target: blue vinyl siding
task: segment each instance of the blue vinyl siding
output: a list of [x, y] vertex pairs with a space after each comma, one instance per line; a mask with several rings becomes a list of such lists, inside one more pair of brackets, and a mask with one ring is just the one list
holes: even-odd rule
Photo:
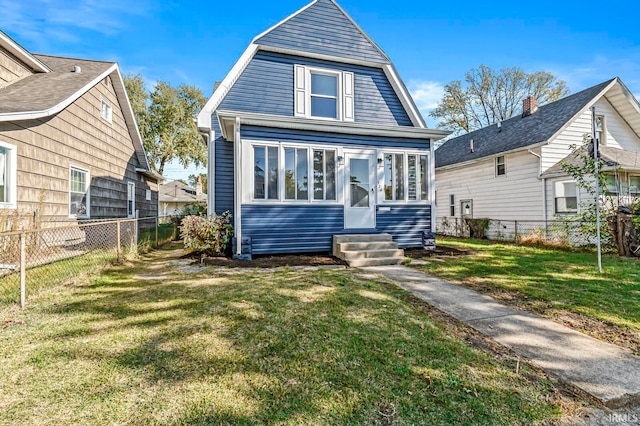
[[234, 144], [225, 140], [222, 136], [222, 133], [218, 125], [218, 121], [214, 115], [212, 122], [215, 135], [215, 213], [220, 214], [228, 210], [234, 214], [234, 175], [233, 171], [234, 167]]
[[362, 123], [395, 126], [413, 126], [410, 119], [382, 69], [324, 61], [292, 56], [277, 53], [260, 51], [254, 57], [220, 104], [219, 109], [287, 116], [294, 116], [294, 65], [303, 65], [339, 71], [349, 71], [354, 73], [355, 107], [355, 122]]
[[318, 0], [316, 3], [288, 21], [274, 29], [256, 41], [258, 44], [307, 52], [334, 56], [342, 58], [355, 59], [372, 62], [388, 63], [388, 61], [379, 51], [330, 0]]
[[353, 229], [344, 230], [344, 209], [342, 205], [274, 205], [244, 204], [242, 208], [242, 237], [252, 237], [252, 254], [298, 253], [303, 252], [332, 252], [332, 236], [338, 234], [377, 233], [387, 232], [392, 235], [401, 248], [421, 246], [421, 232], [430, 230], [431, 206], [392, 206], [390, 212], [377, 212], [377, 228], [361, 230]]
[[353, 146], [369, 146], [379, 148], [411, 148], [427, 150], [431, 148], [429, 139], [394, 138], [370, 136], [339, 134], [335, 133], [282, 129], [246, 125], [241, 127], [241, 135], [243, 139], [250, 139], [264, 141], [299, 142], [306, 143], [333, 144], [346, 147]]

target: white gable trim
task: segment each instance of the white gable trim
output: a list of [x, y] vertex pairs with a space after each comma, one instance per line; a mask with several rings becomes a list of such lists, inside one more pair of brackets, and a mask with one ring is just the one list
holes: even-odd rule
[[253, 43], [251, 43], [234, 65], [216, 90], [198, 115], [197, 120], [197, 127], [201, 130], [209, 131], [212, 127], [211, 122], [211, 114], [215, 111], [226, 95], [246, 68], [251, 60], [255, 55], [258, 50], [259, 46]]
[[590, 101], [576, 114], [561, 127], [546, 143], [549, 143], [557, 138], [561, 134], [576, 120], [586, 111], [590, 108], [609, 90], [618, 82], [618, 78], [615, 78], [612, 82]]
[[0, 32], [0, 45], [27, 65], [33, 70], [37, 72], [50, 72], [50, 69], [27, 51], [14, 41], [8, 36], [1, 31]]

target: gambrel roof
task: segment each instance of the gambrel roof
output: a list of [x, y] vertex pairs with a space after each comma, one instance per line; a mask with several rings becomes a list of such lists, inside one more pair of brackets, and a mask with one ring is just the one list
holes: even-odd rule
[[[548, 143], [577, 117], [603, 96], [621, 113], [634, 132], [640, 135], [640, 105], [618, 77], [612, 79], [548, 104], [539, 107], [537, 111], [525, 117], [518, 115], [502, 122], [500, 127], [495, 124], [449, 140], [435, 151], [436, 168], [464, 163], [504, 153], [530, 148]], [[471, 141], [472, 139], [474, 148], [471, 153]]]

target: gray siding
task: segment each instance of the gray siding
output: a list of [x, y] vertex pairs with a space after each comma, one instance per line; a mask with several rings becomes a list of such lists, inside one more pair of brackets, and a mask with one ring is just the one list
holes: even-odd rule
[[353, 229], [344, 230], [344, 209], [342, 205], [322, 206], [314, 205], [304, 206], [286, 205], [280, 206], [247, 204], [242, 206], [242, 237], [251, 237], [253, 254], [293, 253], [308, 252], [332, 252], [332, 236], [338, 234], [369, 233], [386, 232], [391, 234], [401, 248], [421, 247], [421, 234], [423, 230], [430, 231], [431, 206], [392, 206], [390, 212], [377, 212], [377, 228], [361, 230]]
[[430, 149], [430, 139], [424, 139], [396, 138], [356, 135], [342, 134], [323, 132], [281, 129], [246, 125], [248, 126], [242, 126], [241, 133], [243, 139], [253, 139], [269, 141], [284, 141], [289, 142], [302, 141], [306, 143], [327, 143], [334, 144], [338, 146], [361, 146], [384, 147], [413, 148], [426, 150]]
[[349, 71], [355, 74], [355, 122], [393, 126], [412, 126], [411, 121], [382, 69], [317, 60], [261, 51], [256, 54], [222, 102], [219, 109], [289, 116], [294, 116], [294, 65], [305, 65], [340, 71]]
[[316, 3], [283, 24], [277, 27], [256, 41], [256, 43], [268, 46], [298, 50], [312, 53], [328, 55], [350, 59], [355, 59], [373, 62], [388, 63], [388, 61], [380, 52], [353, 24], [331, 0], [318, 0]]

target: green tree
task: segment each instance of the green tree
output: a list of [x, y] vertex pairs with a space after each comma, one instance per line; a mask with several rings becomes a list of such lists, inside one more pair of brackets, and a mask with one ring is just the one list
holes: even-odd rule
[[208, 177], [206, 173], [201, 173], [199, 174], [195, 174], [189, 175], [188, 179], [188, 183], [192, 188], [196, 188], [197, 184], [198, 178], [200, 178], [202, 183], [202, 187], [203, 193], [207, 194], [207, 189]]
[[125, 84], [151, 166], [156, 172], [163, 174], [166, 164], [176, 159], [186, 168], [193, 164], [198, 167], [205, 166], [207, 157], [206, 146], [199, 134], [194, 120], [206, 102], [201, 90], [193, 86], [185, 85], [174, 87], [166, 82], [158, 82], [149, 93], [142, 76], [138, 74], [124, 76]]
[[535, 97], [540, 105], [554, 101], [569, 93], [566, 83], [550, 73], [542, 71], [528, 73], [517, 67], [504, 68], [497, 70], [481, 64], [478, 68], [469, 70], [465, 75], [464, 84], [459, 80], [454, 80], [445, 86], [443, 99], [430, 115], [440, 121], [439, 126], [453, 131], [453, 135], [467, 133], [509, 118], [521, 112], [522, 100], [529, 96]]

